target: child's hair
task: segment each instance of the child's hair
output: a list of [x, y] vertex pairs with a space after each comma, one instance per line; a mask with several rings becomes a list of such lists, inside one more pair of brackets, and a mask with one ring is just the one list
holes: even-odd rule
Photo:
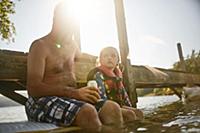
[[104, 51], [109, 50], [114, 50], [115, 52], [116, 54], [117, 52], [118, 64], [120, 61], [119, 54], [116, 48], [109, 46], [110, 47], [106, 47], [101, 50], [99, 58], [101, 58], [104, 52]]

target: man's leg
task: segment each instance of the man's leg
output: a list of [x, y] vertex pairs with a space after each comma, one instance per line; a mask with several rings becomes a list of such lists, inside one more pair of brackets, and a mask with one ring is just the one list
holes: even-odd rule
[[97, 112], [94, 106], [90, 104], [87, 104], [87, 103], [83, 105], [77, 115], [75, 119], [73, 124], [74, 124], [81, 127], [85, 129], [91, 130], [100, 131], [102, 124], [100, 120]]
[[99, 113], [99, 116], [102, 123], [106, 125], [111, 125], [122, 126], [123, 122], [123, 119], [121, 110], [119, 105], [115, 102], [108, 100], [107, 100], [104, 104]]

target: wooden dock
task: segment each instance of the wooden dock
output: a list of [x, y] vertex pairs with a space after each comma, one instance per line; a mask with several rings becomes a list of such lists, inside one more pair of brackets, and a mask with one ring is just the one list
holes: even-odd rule
[[[185, 86], [189, 83], [196, 85], [200, 85], [200, 74], [188, 73], [189, 72], [171, 70], [159, 68], [155, 68], [148, 66], [137, 66], [128, 64], [129, 82], [129, 94], [131, 97], [133, 103], [137, 104], [137, 94], [134, 93], [136, 88], [161, 88], [168, 87], [173, 89], [177, 87], [181, 87]], [[26, 83], [27, 57], [27, 53], [12, 51], [4, 50], [0, 50], [0, 93], [5, 96], [19, 103], [24, 105], [27, 98], [15, 92], [17, 90], [26, 90]], [[95, 67], [96, 61], [96, 57], [92, 57], [90, 58], [84, 58], [76, 61], [75, 66], [75, 70], [77, 81], [78, 86], [82, 86], [86, 85], [86, 78], [88, 73], [91, 69]]]

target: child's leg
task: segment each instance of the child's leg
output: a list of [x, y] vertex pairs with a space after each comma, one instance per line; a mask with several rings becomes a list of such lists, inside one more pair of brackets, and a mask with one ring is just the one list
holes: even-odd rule
[[125, 106], [121, 107], [124, 109], [130, 110], [134, 112], [136, 116], [136, 120], [142, 120], [144, 117], [143, 112], [139, 109], [131, 107]]
[[119, 127], [122, 127], [123, 122], [123, 118], [120, 106], [115, 102], [113, 101], [107, 100], [102, 107], [99, 113], [100, 121], [101, 119], [102, 124], [107, 125], [111, 125]]
[[125, 122], [130, 122], [136, 120], [137, 118], [137, 117], [134, 111], [130, 110], [131, 109], [121, 108], [124, 122], [127, 123]]

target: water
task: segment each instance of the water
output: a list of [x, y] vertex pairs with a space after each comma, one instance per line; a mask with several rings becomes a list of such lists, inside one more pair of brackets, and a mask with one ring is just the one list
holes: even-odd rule
[[13, 122], [26, 121], [27, 119], [25, 112], [25, 110], [24, 106], [11, 106], [9, 107], [1, 107], [0, 110], [0, 115], [1, 113], [0, 118], [0, 123]]
[[[137, 123], [137, 126], [131, 126], [130, 124], [130, 131], [141, 132], [162, 132], [179, 133], [177, 132], [186, 133], [200, 133], [200, 108], [199, 101], [195, 101], [186, 103], [184, 103], [181, 101], [176, 101], [173, 97], [169, 96], [166, 96], [162, 97], [158, 97], [162, 99], [156, 104], [159, 105], [162, 101], [165, 106], [160, 106], [155, 108], [147, 109], [146, 111], [145, 120]], [[175, 100], [175, 102], [170, 103], [172, 104], [167, 103], [167, 101], [172, 101]], [[154, 104], [155, 101], [154, 100], [154, 103], [152, 98], [151, 100]], [[143, 129], [141, 130], [143, 131], [139, 130], [138, 129]], [[150, 98], [145, 99], [145, 100], [149, 99]]]
[[[139, 97], [138, 102], [138, 108], [142, 110], [143, 111], [145, 115], [145, 119], [142, 121], [134, 121], [136, 122], [126, 124], [125, 127], [124, 131], [128, 133], [133, 133], [137, 132], [141, 133], [145, 132], [146, 133], [157, 133], [159, 132], [164, 133], [166, 132], [175, 133], [179, 132], [184, 133], [193, 133], [200, 132], [200, 107], [198, 101], [189, 103], [188, 104], [184, 104], [180, 101], [179, 100], [177, 96], [173, 95], [174, 96], [165, 96]], [[8, 107], [1, 107], [0, 110], [0, 123], [7, 122], [19, 121], [23, 121], [27, 120], [23, 106], [10, 106]]]

